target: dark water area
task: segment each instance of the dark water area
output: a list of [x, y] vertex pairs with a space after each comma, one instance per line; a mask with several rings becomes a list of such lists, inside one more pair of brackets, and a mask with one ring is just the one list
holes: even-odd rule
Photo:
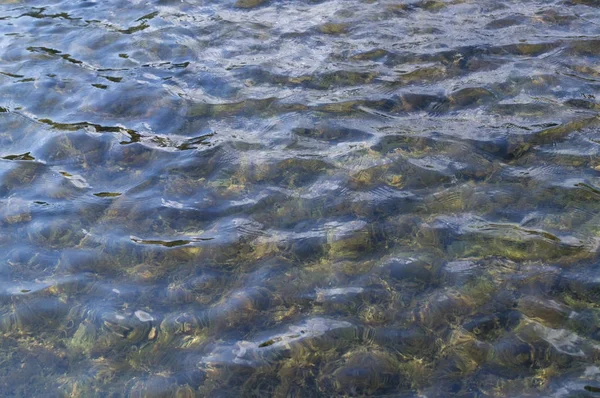
[[42, 1], [0, 0], [0, 395], [6, 397], [320, 397], [365, 396], [416, 397], [600, 397], [600, 2], [596, 0], [546, 1], [256, 0]]

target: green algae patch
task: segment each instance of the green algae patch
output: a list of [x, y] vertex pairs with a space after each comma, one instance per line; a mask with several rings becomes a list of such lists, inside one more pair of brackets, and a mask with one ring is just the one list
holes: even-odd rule
[[93, 195], [98, 197], [105, 198], [115, 198], [120, 196], [123, 194], [116, 192], [101, 192], [99, 193], [94, 193]]

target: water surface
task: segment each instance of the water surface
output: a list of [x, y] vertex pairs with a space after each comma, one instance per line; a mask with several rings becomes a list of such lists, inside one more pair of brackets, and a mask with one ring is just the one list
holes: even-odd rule
[[306, 397], [357, 396], [432, 397], [595, 397], [600, 389], [600, 278], [598, 252], [600, 237], [600, 3], [595, 0], [547, 1], [250, 0], [54, 1], [0, 0], [0, 391], [6, 397]]

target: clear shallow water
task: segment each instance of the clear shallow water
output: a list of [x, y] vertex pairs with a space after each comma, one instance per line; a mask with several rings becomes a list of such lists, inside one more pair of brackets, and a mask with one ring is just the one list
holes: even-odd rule
[[2, 0], [0, 10], [0, 388], [4, 396], [134, 397], [257, 396], [297, 397], [367, 395], [412, 397], [597, 396], [600, 389], [600, 278], [598, 252], [600, 233], [600, 105], [596, 97], [600, 86], [600, 2], [593, 0], [539, 2], [431, 1], [34, 1]]

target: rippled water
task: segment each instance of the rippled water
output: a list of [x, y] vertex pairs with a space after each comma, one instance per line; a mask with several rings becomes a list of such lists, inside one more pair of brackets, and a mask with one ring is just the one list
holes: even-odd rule
[[0, 0], [0, 390], [3, 396], [34, 397], [193, 397], [318, 397], [364, 395], [411, 397], [600, 396], [600, 359], [600, 156], [600, 3], [596, 0], [546, 1], [253, 0], [51, 1]]

